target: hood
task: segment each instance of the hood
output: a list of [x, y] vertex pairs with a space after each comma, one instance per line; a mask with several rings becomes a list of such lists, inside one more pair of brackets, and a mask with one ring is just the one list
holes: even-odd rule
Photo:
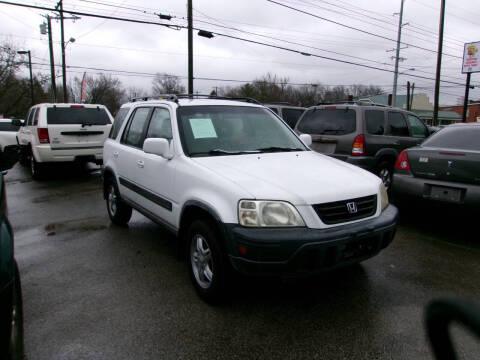
[[226, 178], [251, 194], [253, 199], [276, 200], [284, 200], [296, 205], [305, 205], [343, 200], [377, 194], [381, 181], [378, 177], [362, 169], [333, 158], [311, 151], [285, 152], [257, 154], [202, 157], [192, 158], [191, 160], [221, 177]]

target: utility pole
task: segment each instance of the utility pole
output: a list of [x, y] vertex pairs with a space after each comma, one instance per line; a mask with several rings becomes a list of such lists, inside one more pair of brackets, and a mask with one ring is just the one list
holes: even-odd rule
[[57, 102], [56, 87], [56, 80], [54, 64], [54, 54], [53, 49], [52, 32], [51, 19], [49, 15], [46, 15], [47, 21], [47, 28], [49, 44], [50, 64], [51, 77], [52, 97], [52, 102], [55, 103]]
[[60, 16], [61, 34], [61, 45], [62, 61], [62, 65], [63, 87], [63, 102], [67, 103], [68, 101], [68, 97], [66, 79], [66, 72], [65, 51], [64, 30], [64, 21], [63, 4], [63, 0], [59, 0], [59, 1], [56, 6], [56, 9], [59, 9]]
[[28, 55], [29, 72], [30, 78], [30, 84], [31, 102], [31, 106], [35, 105], [34, 104], [34, 98], [33, 79], [32, 70], [31, 55], [31, 51], [29, 50], [21, 50], [16, 52], [19, 54], [24, 55]]
[[397, 38], [396, 54], [395, 59], [395, 63], [394, 78], [392, 96], [392, 106], [395, 107], [396, 105], [396, 96], [397, 88], [398, 72], [399, 58], [400, 48], [401, 34], [402, 26], [403, 14], [403, 10], [404, 0], [401, 0], [401, 7], [399, 17], [398, 33]]
[[188, 21], [188, 94], [193, 94], [193, 29], [192, 6], [192, 0], [188, 0], [188, 7], [187, 11]]
[[462, 122], [464, 123], [466, 122], [468, 106], [468, 101], [470, 85], [471, 72], [468, 72], [467, 74], [466, 85], [464, 103], [463, 114], [462, 118]]
[[410, 111], [410, 87], [411, 85], [409, 81], [407, 81], [407, 89], [406, 106], [406, 110], [409, 111]]
[[440, 18], [439, 29], [439, 36], [437, 56], [437, 66], [436, 73], [435, 90], [435, 94], [433, 118], [433, 125], [438, 125], [439, 96], [440, 81], [441, 69], [442, 51], [443, 45], [444, 20], [445, 10], [445, 0], [441, 0]]

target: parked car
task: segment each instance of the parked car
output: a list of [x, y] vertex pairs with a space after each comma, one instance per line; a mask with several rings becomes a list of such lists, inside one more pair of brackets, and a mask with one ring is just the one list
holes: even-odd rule
[[302, 107], [295, 106], [288, 103], [274, 103], [270, 104], [263, 104], [267, 107], [273, 111], [278, 115], [293, 129], [301, 116], [304, 112], [306, 108]]
[[18, 132], [18, 142], [20, 146], [21, 163], [29, 163], [33, 178], [41, 177], [45, 164], [63, 162], [92, 162], [102, 164], [103, 144], [109, 133], [113, 119], [107, 108], [103, 105], [95, 104], [58, 104], [44, 103], [36, 105], [29, 109], [25, 123]]
[[18, 119], [0, 119], [0, 169], [10, 169], [18, 160], [18, 152], [17, 133], [20, 127], [22, 120]]
[[389, 203], [385, 188], [379, 178], [366, 171], [309, 150], [310, 135], [297, 136], [289, 127], [264, 106], [247, 102], [193, 97], [170, 96], [166, 99], [124, 103], [117, 116], [111, 133], [104, 146], [104, 195], [110, 220], [117, 225], [127, 225], [134, 209], [165, 227], [178, 236], [180, 248], [185, 251], [193, 284], [199, 295], [207, 301], [215, 301], [222, 297], [232, 269], [247, 275], [310, 274], [360, 262], [375, 255], [392, 241], [397, 224], [397, 209]]
[[4, 172], [0, 172], [0, 359], [23, 359], [23, 317], [22, 296], [19, 272], [14, 256], [14, 239], [12, 229], [8, 220], [6, 196], [5, 191]]
[[297, 124], [295, 129], [298, 134], [311, 134], [313, 143], [311, 149], [361, 167], [375, 173], [380, 177], [387, 188], [391, 186], [394, 163], [398, 155], [403, 149], [420, 144], [430, 133], [422, 121], [413, 113], [396, 108], [380, 105], [361, 103], [355, 103], [320, 105], [308, 108]]
[[480, 207], [480, 123], [471, 123], [467, 124], [454, 124], [444, 128], [427, 139], [422, 145], [405, 150], [401, 152], [396, 162], [392, 191], [396, 198], [403, 200], [420, 199], [448, 204], [454, 204]]

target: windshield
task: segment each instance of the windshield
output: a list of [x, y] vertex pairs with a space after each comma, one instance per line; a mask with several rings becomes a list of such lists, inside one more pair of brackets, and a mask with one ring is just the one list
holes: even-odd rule
[[459, 126], [457, 127], [447, 127], [442, 129], [434, 134], [422, 143], [422, 147], [433, 147], [468, 150], [473, 150], [480, 151], [480, 126]]
[[303, 151], [307, 149], [288, 127], [272, 114], [269, 110], [262, 108], [242, 106], [220, 106], [187, 106], [178, 108], [178, 123], [185, 153], [190, 156], [209, 156], [282, 151]]
[[356, 128], [356, 114], [355, 110], [346, 108], [344, 109], [316, 109], [316, 108], [305, 113], [305, 114], [297, 126], [298, 130], [303, 133], [314, 134], [342, 135], [354, 132]]

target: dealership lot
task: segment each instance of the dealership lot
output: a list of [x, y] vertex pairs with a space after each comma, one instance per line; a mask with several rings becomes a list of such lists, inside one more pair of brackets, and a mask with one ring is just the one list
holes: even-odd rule
[[[480, 241], [474, 231], [474, 217], [468, 214], [438, 213], [428, 217], [423, 210], [404, 214], [393, 243], [379, 255], [357, 266], [311, 279], [296, 280], [288, 279], [238, 279], [238, 285], [233, 288], [230, 302], [216, 307], [207, 305], [197, 297], [188, 277], [186, 265], [176, 259], [175, 239], [160, 227], [135, 212], [128, 228], [111, 226], [101, 192], [102, 180], [98, 167], [83, 171], [64, 167], [43, 181], [33, 182], [26, 168], [16, 165], [6, 176], [10, 220], [15, 232], [15, 249], [22, 279], [26, 354], [29, 359], [124, 359], [193, 358], [197, 359], [254, 358], [310, 359], [315, 358], [432, 358], [423, 329], [423, 307], [430, 299], [447, 294], [459, 295], [472, 299], [479, 299]], [[463, 358], [476, 358], [480, 353], [480, 346], [459, 330], [455, 338]]]

